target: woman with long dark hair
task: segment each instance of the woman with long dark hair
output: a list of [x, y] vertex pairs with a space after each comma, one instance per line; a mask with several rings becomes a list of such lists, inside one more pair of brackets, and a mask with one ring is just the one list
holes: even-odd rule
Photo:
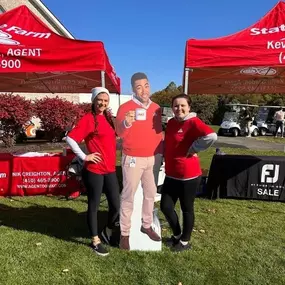
[[[98, 224], [97, 213], [99, 208], [101, 195], [104, 190], [109, 205], [108, 220], [107, 226], [102, 230], [101, 237], [109, 245], [112, 233], [112, 229], [118, 219], [119, 213], [120, 201], [119, 186], [116, 174], [116, 135], [112, 115], [108, 109], [110, 98], [109, 92], [106, 88], [100, 87], [92, 88], [92, 95], [91, 100], [92, 104], [92, 108], [91, 112], [83, 116], [78, 123], [68, 135], [66, 141], [77, 156], [84, 161], [84, 169], [82, 173], [83, 181], [87, 191], [88, 202], [87, 221], [92, 240], [90, 246], [97, 254], [103, 256], [108, 255], [108, 251], [102, 244], [98, 234]], [[81, 149], [78, 144], [84, 141], [89, 154], [85, 154]]]

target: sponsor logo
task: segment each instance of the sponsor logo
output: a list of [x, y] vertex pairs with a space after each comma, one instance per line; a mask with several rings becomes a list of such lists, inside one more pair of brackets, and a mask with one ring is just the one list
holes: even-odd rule
[[280, 166], [278, 165], [270, 164], [267, 164], [263, 165], [261, 173], [261, 183], [272, 183], [272, 184], [277, 182], [279, 177], [279, 170]]
[[277, 70], [270, 67], [248, 67], [250, 68], [245, 68], [240, 71], [241, 74], [250, 75], [258, 75], [267, 76], [271, 76], [277, 73]]
[[283, 181], [280, 185], [278, 182], [280, 173], [280, 165], [272, 164], [266, 164], [262, 166], [261, 172], [260, 183], [256, 184], [251, 184], [251, 186], [256, 192], [257, 196], [261, 196], [267, 199], [269, 199], [267, 197], [274, 197], [278, 198], [284, 190]]

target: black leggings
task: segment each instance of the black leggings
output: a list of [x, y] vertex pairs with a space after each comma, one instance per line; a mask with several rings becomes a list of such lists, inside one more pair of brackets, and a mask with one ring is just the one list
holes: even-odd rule
[[114, 224], [118, 221], [120, 204], [120, 194], [118, 182], [116, 172], [111, 173], [103, 175], [93, 173], [85, 169], [84, 168], [82, 175], [83, 181], [87, 191], [88, 202], [87, 221], [90, 233], [92, 237], [98, 235], [98, 224], [97, 213], [99, 208], [101, 195], [104, 190], [108, 203], [109, 208], [108, 217], [107, 227], [111, 229], [113, 228]]
[[175, 210], [175, 205], [178, 199], [179, 199], [181, 207], [183, 214], [183, 227], [181, 239], [183, 241], [189, 241], [191, 236], [192, 231], [194, 226], [194, 202], [197, 190], [200, 184], [200, 177], [194, 179], [183, 181], [170, 178], [166, 176], [162, 189], [161, 206], [161, 210], [165, 216], [173, 232], [173, 235], [177, 236], [181, 234], [181, 229], [179, 221], [177, 214]]
[[282, 121], [276, 121], [276, 127], [275, 134], [273, 135], [277, 136], [278, 134], [279, 127], [281, 130], [281, 135], [283, 138], [284, 128], [284, 122]]

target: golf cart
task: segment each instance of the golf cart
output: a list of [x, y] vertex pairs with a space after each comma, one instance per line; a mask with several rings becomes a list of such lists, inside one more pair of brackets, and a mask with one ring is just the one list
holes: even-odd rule
[[[281, 107], [284, 108], [285, 108], [285, 107], [281, 106], [260, 106], [258, 110], [258, 112], [256, 118], [257, 127], [259, 128], [259, 132], [261, 136], [264, 136], [269, 133], [270, 134], [274, 134], [276, 127], [274, 116], [277, 110], [278, 111]], [[281, 132], [281, 131], [279, 128], [279, 132]]]
[[[218, 132], [218, 135], [226, 135], [228, 134], [233, 136], [236, 137], [243, 134], [242, 126], [241, 113], [241, 111], [242, 113], [244, 108], [249, 108], [252, 114], [254, 114], [256, 109], [260, 106], [256, 105], [244, 104], [235, 104], [231, 103], [233, 104], [226, 104], [226, 111], [223, 118], [222, 123]], [[253, 124], [251, 124], [250, 129], [250, 133], [252, 136], [256, 136], [259, 134], [259, 130], [257, 126]], [[247, 136], [248, 132], [247, 130], [246, 134]]]

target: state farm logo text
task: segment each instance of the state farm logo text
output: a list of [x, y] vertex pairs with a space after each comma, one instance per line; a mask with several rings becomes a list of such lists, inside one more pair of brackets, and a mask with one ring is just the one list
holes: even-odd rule
[[13, 40], [11, 35], [0, 30], [0, 44], [9, 45], [18, 45], [21, 44], [17, 41]]
[[44, 33], [29, 31], [27, 31], [19, 27], [15, 26], [8, 27], [8, 25], [6, 24], [4, 24], [0, 26], [0, 44], [7, 45], [20, 45], [20, 42], [17, 41], [12, 38], [12, 33], [23, 36], [29, 36], [35, 38], [39, 38], [46, 39], [50, 37], [51, 35], [51, 33]]
[[276, 27], [266, 28], [253, 28], [249, 30], [252, 32], [249, 34], [255, 36], [260, 35], [264, 35], [276, 33], [283, 32], [285, 32], [285, 24], [283, 24], [281, 25]]

